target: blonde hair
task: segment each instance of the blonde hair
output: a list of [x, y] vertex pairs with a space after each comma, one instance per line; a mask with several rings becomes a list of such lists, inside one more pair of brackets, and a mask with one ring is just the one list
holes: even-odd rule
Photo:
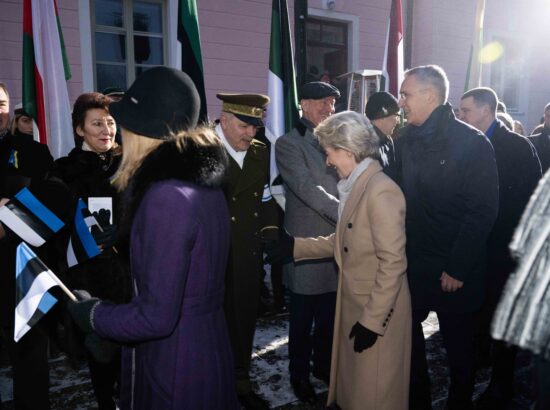
[[179, 152], [183, 151], [187, 144], [191, 141], [198, 146], [221, 146], [221, 141], [216, 135], [212, 128], [207, 126], [203, 126], [192, 130], [180, 131], [179, 133], [170, 135], [168, 140], [156, 139], [145, 137], [122, 128], [123, 150], [123, 157], [117, 172], [113, 175], [112, 182], [119, 191], [125, 190], [131, 178], [147, 156], [161, 145], [168, 142], [174, 143]]
[[344, 111], [328, 117], [324, 120], [315, 128], [314, 133], [320, 144], [324, 149], [328, 147], [335, 149], [342, 149], [353, 154], [357, 162], [359, 162], [368, 157], [377, 157], [379, 146], [379, 139], [370, 121], [365, 115], [352, 111]]

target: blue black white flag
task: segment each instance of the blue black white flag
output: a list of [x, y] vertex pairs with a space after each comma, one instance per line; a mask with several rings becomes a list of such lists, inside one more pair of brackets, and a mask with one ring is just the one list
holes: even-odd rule
[[82, 199], [79, 199], [75, 213], [73, 228], [67, 250], [67, 259], [68, 267], [74, 266], [86, 260], [94, 257], [101, 253], [101, 250], [96, 243], [90, 231], [90, 228], [95, 225], [99, 226], [98, 222], [88, 209]]
[[51, 308], [58, 300], [47, 291], [58, 284], [54, 278], [55, 277], [49, 269], [34, 253], [24, 241], [17, 247], [16, 254], [16, 300], [15, 317], [14, 338], [15, 342], [19, 341]]
[[37, 247], [42, 246], [50, 237], [61, 229], [65, 225], [62, 221], [42, 203], [26, 188], [24, 188], [16, 194], [14, 198], [4, 206], [0, 208], [0, 221], [4, 224], [23, 240], [32, 246]]

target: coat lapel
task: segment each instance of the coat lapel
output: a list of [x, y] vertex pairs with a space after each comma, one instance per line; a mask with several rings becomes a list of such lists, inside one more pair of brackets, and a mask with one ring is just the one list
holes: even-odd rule
[[346, 226], [351, 219], [359, 203], [372, 176], [383, 170], [377, 160], [373, 160], [371, 164], [367, 168], [358, 178], [354, 184], [352, 190], [349, 195], [338, 223], [336, 243], [338, 252], [337, 254], [340, 254], [339, 249], [342, 242]]

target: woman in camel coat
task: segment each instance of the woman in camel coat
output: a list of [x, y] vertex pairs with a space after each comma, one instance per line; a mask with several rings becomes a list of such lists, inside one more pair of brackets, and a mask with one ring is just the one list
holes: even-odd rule
[[327, 165], [335, 167], [341, 179], [338, 185], [340, 200], [339, 219], [335, 233], [328, 237], [308, 238], [296, 238], [294, 245], [294, 261], [334, 256], [339, 268], [339, 277], [328, 404], [336, 404], [344, 410], [404, 410], [408, 408], [411, 338], [411, 303], [406, 275], [405, 236], [405, 200], [399, 187], [383, 173], [377, 158], [378, 138], [366, 116], [348, 111], [329, 117], [316, 128], [315, 133], [327, 155]]

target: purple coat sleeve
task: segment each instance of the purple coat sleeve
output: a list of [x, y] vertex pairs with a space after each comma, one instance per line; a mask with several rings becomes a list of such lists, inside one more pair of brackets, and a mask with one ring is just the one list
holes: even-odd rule
[[176, 326], [180, 317], [186, 280], [189, 268], [191, 250], [195, 239], [197, 219], [193, 217], [193, 190], [166, 182], [154, 185], [145, 196], [134, 218], [131, 237], [131, 264], [132, 274], [136, 281], [137, 293], [129, 304], [117, 305], [103, 302], [95, 309], [93, 318], [96, 331], [100, 336], [124, 342], [136, 342], [165, 337], [172, 333]]

